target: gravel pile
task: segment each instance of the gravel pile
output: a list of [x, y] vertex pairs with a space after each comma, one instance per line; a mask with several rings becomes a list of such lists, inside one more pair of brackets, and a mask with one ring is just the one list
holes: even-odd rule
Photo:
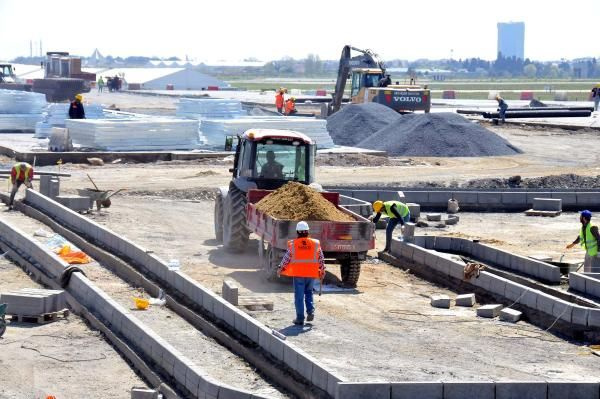
[[390, 108], [376, 103], [351, 104], [328, 118], [327, 127], [335, 144], [384, 151], [391, 156], [440, 157], [471, 157], [513, 155], [521, 152], [506, 140], [482, 126], [454, 113], [398, 114]]
[[355, 146], [362, 141], [381, 129], [400, 118], [399, 114], [390, 108], [376, 103], [367, 103], [363, 104], [352, 104], [344, 107], [339, 111], [330, 116], [327, 120], [327, 129], [335, 144], [346, 146]]
[[257, 209], [279, 219], [301, 221], [299, 220], [316, 221], [353, 221], [354, 219], [337, 208], [317, 191], [305, 185], [295, 182], [289, 182], [268, 195], [259, 201], [256, 206]]

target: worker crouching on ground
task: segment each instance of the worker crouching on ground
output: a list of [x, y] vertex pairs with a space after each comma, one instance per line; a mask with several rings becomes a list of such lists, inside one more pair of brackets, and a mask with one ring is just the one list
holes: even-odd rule
[[410, 221], [410, 211], [407, 205], [399, 201], [375, 201], [373, 204], [373, 209], [376, 214], [372, 219], [373, 223], [377, 223], [384, 212], [389, 218], [386, 229], [386, 240], [384, 252], [389, 252], [391, 244], [393, 231], [399, 222], [403, 228], [403, 226]]
[[296, 325], [304, 325], [304, 305], [306, 305], [307, 321], [314, 321], [314, 316], [315, 308], [313, 300], [313, 290], [315, 279], [323, 279], [325, 273], [324, 258], [319, 240], [308, 237], [309, 233], [309, 226], [305, 221], [301, 221], [296, 225], [297, 238], [293, 240], [288, 240], [288, 248], [278, 268], [278, 275], [288, 276], [293, 278], [296, 318], [292, 321]]
[[502, 123], [504, 123], [505, 122], [506, 112], [508, 108], [508, 105], [503, 98], [498, 95], [497, 94], [496, 99], [498, 103], [499, 117]]
[[295, 106], [295, 97], [292, 97], [286, 101], [285, 104], [285, 114], [288, 115], [292, 115], [296, 113], [297, 113]]
[[33, 167], [29, 164], [24, 162], [20, 162], [13, 165], [11, 171], [11, 175], [10, 179], [12, 184], [12, 188], [9, 201], [9, 209], [12, 209], [14, 198], [20, 186], [24, 184], [29, 188], [33, 188], [32, 183], [34, 172]]
[[277, 112], [282, 113], [283, 113], [284, 107], [284, 90], [282, 89], [280, 89], [278, 93], [275, 97], [275, 103], [277, 110]]
[[591, 223], [592, 214], [589, 210], [585, 210], [580, 213], [580, 221], [582, 226], [578, 237], [570, 244], [565, 248], [569, 249], [573, 247], [577, 244], [580, 244], [586, 251], [584, 263], [584, 273], [600, 273], [600, 259], [598, 256], [598, 250], [600, 239], [600, 235], [597, 227]]
[[85, 119], [85, 112], [84, 107], [82, 103], [83, 98], [81, 94], [76, 94], [75, 99], [71, 104], [69, 110], [69, 118], [72, 119]]

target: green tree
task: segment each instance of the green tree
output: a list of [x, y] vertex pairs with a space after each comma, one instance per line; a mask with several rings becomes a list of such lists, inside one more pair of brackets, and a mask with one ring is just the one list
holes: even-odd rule
[[537, 69], [535, 65], [530, 63], [524, 66], [523, 71], [524, 75], [529, 78], [535, 78], [537, 74]]

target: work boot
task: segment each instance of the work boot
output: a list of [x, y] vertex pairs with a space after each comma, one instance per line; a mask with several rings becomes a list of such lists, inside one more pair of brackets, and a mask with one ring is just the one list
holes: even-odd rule
[[302, 326], [304, 325], [304, 321], [299, 319], [294, 319], [293, 322], [294, 325]]
[[305, 319], [309, 322], [313, 321], [314, 319], [314, 313], [311, 313], [307, 315], [307, 319]]

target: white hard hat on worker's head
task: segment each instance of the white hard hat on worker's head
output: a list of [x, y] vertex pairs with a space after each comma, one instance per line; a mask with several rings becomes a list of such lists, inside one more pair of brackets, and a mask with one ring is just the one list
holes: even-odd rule
[[299, 221], [296, 227], [296, 231], [299, 232], [307, 232], [309, 231], [309, 227], [308, 223], [304, 221]]

